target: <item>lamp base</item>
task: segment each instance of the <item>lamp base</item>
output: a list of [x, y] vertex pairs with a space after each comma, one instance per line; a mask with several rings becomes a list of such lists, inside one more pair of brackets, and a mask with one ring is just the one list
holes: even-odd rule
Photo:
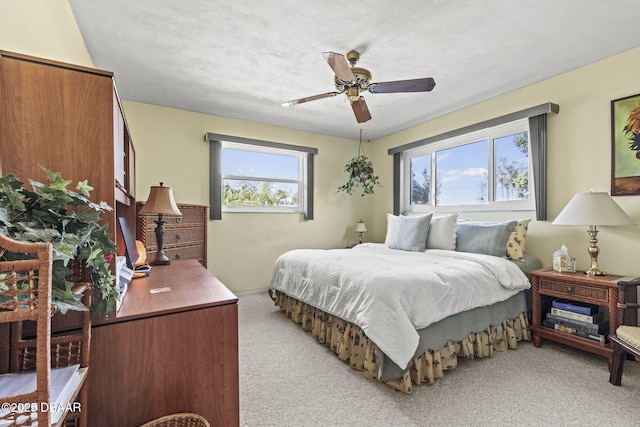
[[155, 266], [158, 265], [168, 265], [170, 264], [170, 260], [163, 251], [158, 251], [155, 256], [153, 260], [150, 264]]
[[597, 269], [599, 268], [593, 268], [593, 267], [584, 271], [585, 274], [589, 276], [605, 276], [607, 275], [604, 271]]
[[165, 230], [163, 216], [162, 214], [159, 214], [158, 220], [154, 222], [157, 224], [155, 231], [157, 250], [154, 258], [150, 265], [166, 265], [170, 264], [170, 259], [166, 255], [163, 250], [163, 245]]
[[597, 265], [597, 258], [599, 253], [599, 249], [597, 245], [597, 234], [598, 232], [596, 226], [589, 226], [588, 232], [589, 236], [589, 241], [590, 245], [588, 249], [589, 254], [591, 259], [591, 265], [589, 269], [585, 270], [585, 274], [589, 276], [604, 276], [607, 274], [599, 269]]

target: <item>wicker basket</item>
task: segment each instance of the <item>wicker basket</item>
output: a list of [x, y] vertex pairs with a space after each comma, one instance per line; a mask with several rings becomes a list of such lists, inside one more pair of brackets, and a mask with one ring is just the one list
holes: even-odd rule
[[142, 425], [141, 427], [210, 427], [209, 422], [203, 417], [197, 414], [191, 413], [176, 413], [178, 414], [167, 415], [148, 422]]

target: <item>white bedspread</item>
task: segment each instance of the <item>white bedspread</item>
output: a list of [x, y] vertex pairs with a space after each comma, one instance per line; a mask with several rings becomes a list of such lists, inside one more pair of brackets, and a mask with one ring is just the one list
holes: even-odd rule
[[392, 360], [403, 369], [407, 367], [417, 348], [419, 337], [416, 331], [455, 313], [505, 300], [530, 286], [527, 276], [511, 261], [493, 256], [443, 250], [429, 250], [425, 252], [411, 252], [389, 249], [383, 245], [370, 243], [356, 246], [352, 249], [318, 250], [292, 250], [280, 256], [276, 263], [270, 287], [361, 327], [368, 337]]

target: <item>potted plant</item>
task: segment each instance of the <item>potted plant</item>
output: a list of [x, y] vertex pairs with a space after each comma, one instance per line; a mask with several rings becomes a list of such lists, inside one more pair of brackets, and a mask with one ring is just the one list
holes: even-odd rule
[[362, 191], [361, 196], [374, 193], [374, 186], [379, 185], [379, 177], [374, 174], [374, 172], [371, 160], [363, 154], [361, 154], [351, 159], [345, 166], [345, 171], [349, 176], [349, 180], [344, 184], [338, 188], [338, 191], [344, 191], [351, 195], [359, 187]]
[[11, 174], [0, 178], [0, 233], [19, 241], [34, 242], [51, 242], [53, 247], [52, 290], [52, 302], [63, 315], [68, 310], [87, 310], [80, 300], [82, 295], [75, 295], [70, 290], [75, 284], [67, 279], [72, 272], [70, 266], [72, 262], [84, 263], [85, 268], [89, 270], [93, 302], [91, 306], [92, 314], [96, 317], [112, 310], [118, 297], [115, 280], [110, 270], [110, 260], [118, 251], [106, 227], [98, 224], [101, 212], [113, 209], [104, 202], [97, 204], [90, 201], [89, 195], [92, 188], [84, 181], [78, 182], [76, 187], [77, 193], [66, 188], [72, 181], [64, 180], [58, 172], [52, 172], [43, 167], [50, 181], [49, 185], [30, 180], [32, 190], [28, 189]]

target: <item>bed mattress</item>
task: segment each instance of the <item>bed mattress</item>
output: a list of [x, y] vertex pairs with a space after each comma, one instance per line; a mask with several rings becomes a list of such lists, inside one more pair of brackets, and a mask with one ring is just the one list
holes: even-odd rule
[[270, 287], [358, 326], [373, 340], [388, 360], [403, 371], [419, 349], [420, 335], [418, 331], [455, 314], [507, 300], [531, 286], [525, 274], [513, 261], [493, 256], [444, 250], [428, 250], [424, 252], [410, 252], [390, 249], [380, 244], [363, 244], [351, 249], [319, 250], [307, 249], [287, 252], [277, 259]]

